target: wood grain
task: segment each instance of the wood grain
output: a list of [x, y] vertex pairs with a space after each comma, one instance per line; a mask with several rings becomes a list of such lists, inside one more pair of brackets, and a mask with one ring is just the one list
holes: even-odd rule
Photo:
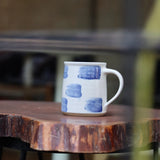
[[[23, 141], [29, 143], [31, 148], [38, 150], [49, 151], [67, 152], [78, 153], [104, 153], [116, 151], [130, 147], [133, 145], [132, 143], [133, 115], [133, 108], [128, 106], [116, 105], [110, 105], [106, 115], [102, 117], [85, 117], [67, 116], [62, 114], [60, 110], [60, 103], [48, 102], [15, 101], [0, 101], [0, 137], [14, 137], [19, 138]], [[153, 142], [160, 141], [160, 117], [159, 119], [160, 111], [158, 110], [153, 110], [143, 109], [143, 114], [142, 119], [137, 123], [140, 124], [136, 133], [137, 141], [137, 146], [139, 146]], [[147, 135], [143, 131], [147, 129]]]

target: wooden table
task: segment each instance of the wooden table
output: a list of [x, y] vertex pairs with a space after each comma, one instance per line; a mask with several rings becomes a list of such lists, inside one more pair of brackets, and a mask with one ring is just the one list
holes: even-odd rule
[[[136, 137], [136, 146], [141, 147], [147, 145], [151, 143], [158, 143], [160, 140], [160, 111], [155, 109], [139, 109], [139, 113], [142, 115], [140, 120], [138, 120], [138, 131], [134, 135], [133, 128], [136, 125], [133, 122], [133, 107], [126, 106], [120, 105], [110, 105], [108, 111], [106, 115], [102, 117], [87, 117], [67, 116], [62, 114], [60, 110], [60, 103], [48, 102], [15, 101], [0, 101], [0, 136], [2, 139], [6, 137], [16, 138], [17, 142], [19, 139], [23, 142], [27, 143], [29, 147], [35, 150], [42, 151], [62, 152], [69, 153], [107, 153], [114, 152], [122, 150], [133, 147], [133, 137]], [[154, 150], [157, 151], [157, 148]]]

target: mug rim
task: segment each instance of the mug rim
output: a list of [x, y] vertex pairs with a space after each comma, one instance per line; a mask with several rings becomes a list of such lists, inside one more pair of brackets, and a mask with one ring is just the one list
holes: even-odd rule
[[74, 61], [64, 61], [64, 64], [71, 65], [105, 65], [108, 63], [104, 62], [88, 62]]

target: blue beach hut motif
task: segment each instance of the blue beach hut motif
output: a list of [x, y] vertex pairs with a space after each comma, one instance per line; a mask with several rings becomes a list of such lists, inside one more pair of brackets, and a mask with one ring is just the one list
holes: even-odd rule
[[86, 104], [85, 109], [86, 110], [90, 112], [102, 112], [102, 98], [92, 98], [88, 100], [87, 100]]
[[62, 97], [62, 104], [61, 102], [62, 110], [61, 108], [62, 112], [67, 112], [67, 108], [68, 100], [66, 98]]
[[101, 70], [100, 66], [84, 66], [80, 67], [78, 75], [78, 78], [91, 80], [94, 79], [100, 79], [101, 75]]
[[63, 77], [65, 80], [68, 76], [68, 66], [65, 66], [64, 69], [64, 73]]
[[80, 98], [82, 96], [81, 89], [81, 85], [79, 84], [71, 84], [69, 85], [68, 85], [65, 91], [65, 94], [70, 97], [76, 98]]

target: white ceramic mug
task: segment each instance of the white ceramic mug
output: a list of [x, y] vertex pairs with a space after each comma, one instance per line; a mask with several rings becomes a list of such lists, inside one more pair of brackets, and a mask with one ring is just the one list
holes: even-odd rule
[[[118, 97], [122, 90], [123, 86], [123, 78], [121, 74], [117, 71], [112, 69], [106, 68], [106, 63], [98, 62], [70, 62], [65, 61], [64, 64], [64, 70], [62, 96], [62, 100], [61, 109], [64, 114], [74, 115], [72, 114], [74, 114], [90, 116], [97, 116], [104, 115], [107, 111], [107, 106], [111, 103]], [[106, 75], [108, 74], [113, 74], [117, 76], [119, 80], [119, 87], [115, 95], [108, 101], [107, 100], [107, 86]]]

